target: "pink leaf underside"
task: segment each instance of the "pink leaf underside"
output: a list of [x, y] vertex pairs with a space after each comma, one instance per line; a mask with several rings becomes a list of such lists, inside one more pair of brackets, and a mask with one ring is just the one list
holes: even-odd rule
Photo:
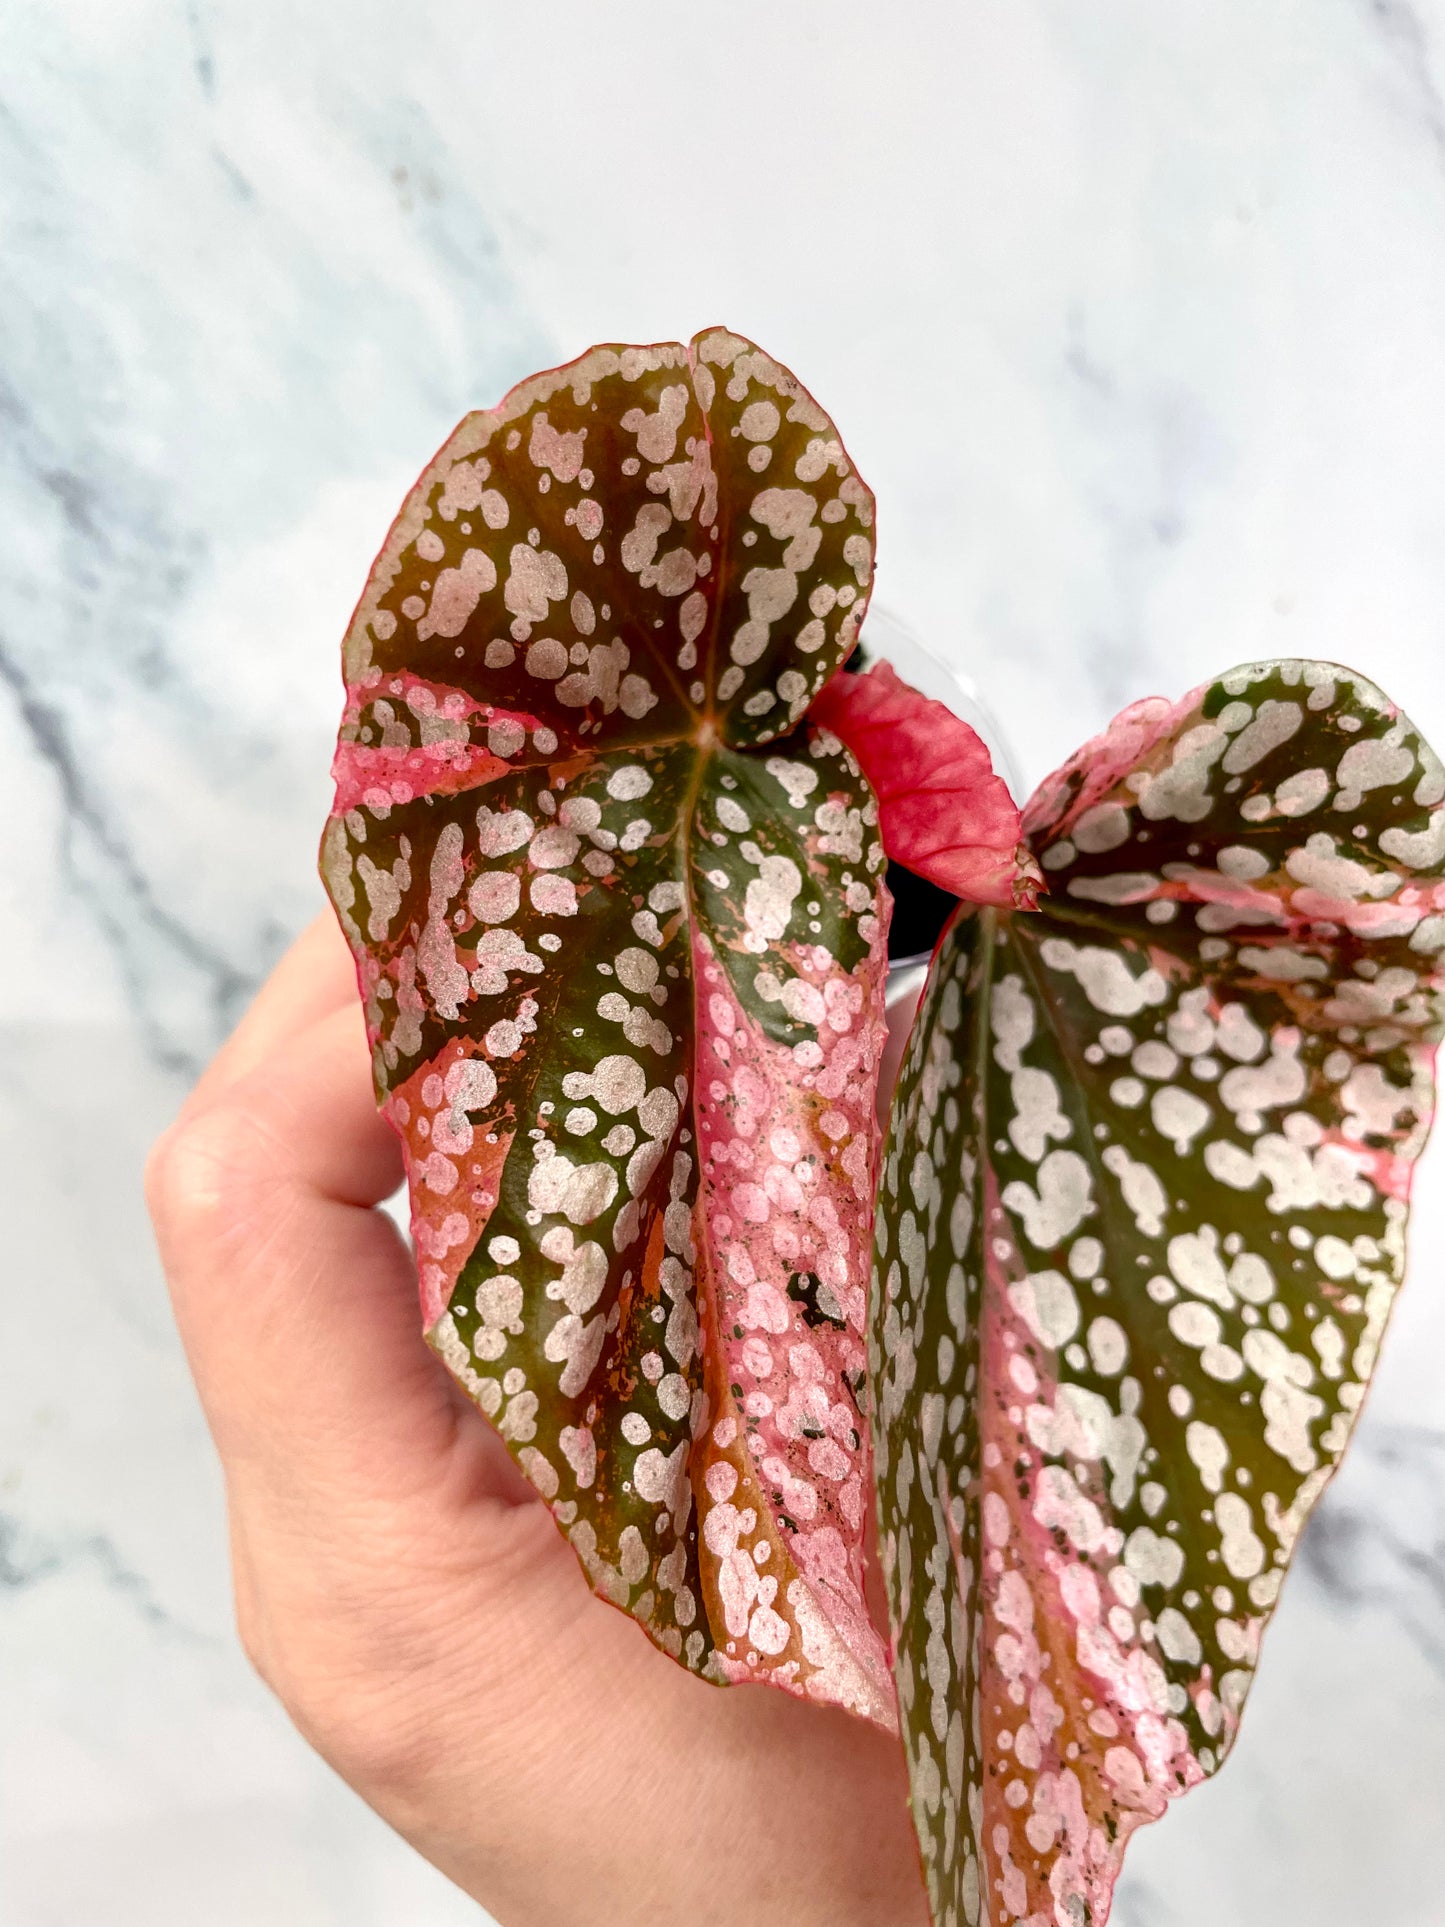
[[881, 835], [890, 858], [967, 901], [1025, 908], [1035, 899], [1039, 872], [1021, 843], [1021, 816], [976, 732], [942, 704], [923, 695], [901, 680], [888, 662], [879, 662], [863, 674], [838, 673], [821, 691], [810, 712], [814, 721], [832, 730], [851, 749], [879, 799]]
[[637, 1618], [657, 1645], [712, 1682], [759, 1680], [896, 1725], [887, 1649], [864, 1607], [862, 1548], [872, 1464], [862, 1405], [888, 909], [875, 802], [849, 751], [805, 718], [811, 697], [852, 648], [871, 577], [872, 502], [828, 419], [785, 368], [718, 329], [684, 344], [597, 348], [464, 420], [410, 494], [375, 565], [346, 641], [347, 701], [322, 870], [358, 963], [380, 1105], [404, 1143], [427, 1335], [546, 1500], [598, 1593]]
[[939, 947], [901, 1077], [880, 1184], [871, 1342], [880, 1523], [916, 1821], [938, 1927], [1103, 1927], [1129, 1834], [1218, 1767], [1233, 1741], [1265, 1629], [1300, 1530], [1348, 1442], [1402, 1271], [1410, 1180], [1433, 1114], [1433, 1063], [1445, 1001], [1445, 770], [1405, 717], [1364, 678], [1324, 663], [1247, 665], [1177, 702], [1139, 702], [1039, 788], [1023, 819], [1051, 889], [1034, 913], [961, 912]]

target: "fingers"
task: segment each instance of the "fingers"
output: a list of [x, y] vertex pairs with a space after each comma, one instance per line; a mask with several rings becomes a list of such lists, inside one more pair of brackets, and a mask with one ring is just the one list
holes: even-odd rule
[[270, 1184], [282, 1179], [292, 1188], [345, 1204], [370, 1206], [389, 1196], [403, 1178], [403, 1164], [396, 1134], [377, 1112], [362, 1010], [354, 998], [296, 1032], [279, 1037], [273, 1049], [254, 1068], [225, 1087], [225, 1106], [273, 1148], [253, 1177]]
[[[157, 1153], [150, 1182], [152, 1208], [180, 1328], [221, 1451], [258, 1455], [331, 1449], [363, 1423], [402, 1433], [419, 1420], [408, 1399], [439, 1411], [436, 1362], [422, 1344], [411, 1260], [389, 1220], [369, 1207], [394, 1189], [402, 1173], [398, 1144], [374, 1109], [362, 1016], [353, 1004], [285, 1039], [255, 1070], [231, 1083], [224, 1096], [177, 1125]], [[405, 1416], [387, 1420], [399, 1403]]]
[[355, 964], [333, 913], [329, 909], [317, 915], [287, 951], [228, 1040], [199, 1081], [183, 1109], [186, 1115], [211, 1104], [231, 1085], [266, 1061], [285, 1039], [302, 1031], [321, 1018], [358, 1001]]
[[235, 1079], [215, 1102], [174, 1126], [154, 1159], [148, 1188], [177, 1321], [233, 1494], [244, 1500], [249, 1492], [316, 1529], [338, 1513], [406, 1505], [450, 1476], [466, 1482], [473, 1496], [511, 1504], [531, 1494], [493, 1430], [465, 1402], [422, 1336], [413, 1259], [389, 1219], [371, 1207], [394, 1190], [403, 1174], [397, 1139], [375, 1110], [362, 1014], [354, 1001], [281, 1041], [249, 1074]]
[[[590, 1597], [573, 1557], [485, 1421], [465, 1404], [421, 1338], [412, 1258], [376, 1204], [400, 1177], [399, 1147], [374, 1108], [367, 1043], [344, 946], [325, 925], [308, 932], [277, 971], [155, 1160], [149, 1189], [178, 1320], [228, 1478], [240, 1623], [248, 1649], [303, 1728], [454, 1877], [492, 1895], [502, 1864], [516, 1872], [518, 1914], [541, 1919], [533, 1899], [565, 1815], [567, 1837], [585, 1842], [582, 1885], [558, 1894], [550, 1919], [575, 1920], [605, 1875], [618, 1902], [592, 1910], [599, 1923], [634, 1919], [638, 1854], [655, 1859], [653, 1818], [669, 1817], [675, 1848], [644, 1898], [659, 1919], [724, 1920], [736, 1838], [758, 1838], [786, 1865], [795, 1845], [772, 1789], [784, 1783], [809, 1838], [839, 1835], [838, 1876], [818, 1895], [806, 1871], [759, 1916], [809, 1923], [848, 1918], [839, 1899], [857, 1889], [875, 1918], [913, 1919], [875, 1820], [876, 1810], [902, 1811], [896, 1759], [839, 1715], [840, 1747], [806, 1800], [793, 1790], [818, 1771], [810, 1707], [789, 1706], [758, 1721], [736, 1718], [750, 1709], [678, 1673], [629, 1620]], [[439, 1761], [417, 1796], [387, 1803], [355, 1762], [411, 1758]], [[609, 1745], [579, 1763], [578, 1732], [608, 1734]], [[627, 1757], [649, 1761], [650, 1772], [618, 1772], [616, 1740], [625, 1736]], [[699, 1786], [698, 1760], [718, 1760], [722, 1774]], [[710, 1836], [724, 1852], [706, 1866], [697, 1847]]]

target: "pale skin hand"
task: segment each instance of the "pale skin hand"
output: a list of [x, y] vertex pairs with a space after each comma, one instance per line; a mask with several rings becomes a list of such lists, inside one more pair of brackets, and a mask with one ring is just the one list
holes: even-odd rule
[[401, 1181], [397, 1142], [375, 1111], [351, 960], [332, 919], [323, 916], [294, 945], [151, 1157], [147, 1188], [178, 1323], [225, 1472], [239, 1631], [248, 1655], [308, 1741], [419, 1852], [509, 1927], [919, 1927], [927, 1921], [899, 1743], [864, 1723], [765, 1687], [711, 1688], [658, 1652], [635, 1623], [591, 1595], [572, 1553], [495, 1435], [422, 1341], [411, 1257], [378, 1205]]

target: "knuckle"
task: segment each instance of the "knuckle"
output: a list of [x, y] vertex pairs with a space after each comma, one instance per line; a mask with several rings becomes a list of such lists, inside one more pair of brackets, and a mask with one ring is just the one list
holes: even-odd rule
[[265, 1593], [257, 1582], [256, 1568], [248, 1538], [240, 1524], [233, 1501], [230, 1512], [232, 1600], [235, 1630], [243, 1655], [264, 1684], [275, 1692], [276, 1684], [271, 1655], [270, 1629], [272, 1616], [268, 1611]]
[[311, 1672], [301, 1676], [289, 1671], [278, 1681], [267, 1679], [300, 1734], [350, 1785], [374, 1794], [400, 1795], [423, 1788], [442, 1766], [441, 1740], [432, 1696], [407, 1677], [319, 1678]]
[[234, 1614], [237, 1637], [244, 1656], [252, 1669], [267, 1687], [276, 1692], [276, 1683], [261, 1625], [260, 1617], [250, 1599], [237, 1588]]
[[327, 1597], [266, 1598], [264, 1633], [238, 1615], [238, 1630], [250, 1662], [305, 1740], [350, 1784], [369, 1795], [396, 1800], [424, 1790], [443, 1772], [456, 1739], [456, 1683], [467, 1649], [456, 1628], [443, 1634], [430, 1603], [418, 1613], [357, 1594], [341, 1582], [326, 1586]]
[[197, 1115], [178, 1119], [154, 1146], [147, 1161], [144, 1186], [153, 1221], [163, 1231], [219, 1231], [252, 1207], [266, 1171], [266, 1142], [254, 1119], [241, 1108], [222, 1104]]
[[252, 1615], [238, 1610], [236, 1617], [237, 1636], [245, 1659], [262, 1682], [274, 1693], [278, 1692], [275, 1673], [264, 1641], [260, 1634], [260, 1629]]

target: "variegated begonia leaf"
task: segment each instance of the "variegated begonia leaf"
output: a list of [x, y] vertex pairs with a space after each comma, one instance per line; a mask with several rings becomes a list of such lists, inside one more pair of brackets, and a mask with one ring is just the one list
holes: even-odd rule
[[811, 720], [835, 732], [854, 753], [878, 800], [882, 837], [890, 859], [966, 901], [1028, 908], [1036, 899], [1039, 875], [1036, 863], [1020, 843], [1021, 817], [1002, 779], [994, 772], [988, 749], [976, 732], [943, 704], [924, 696], [900, 679], [890, 663], [880, 660], [863, 674], [837, 674], [818, 695], [810, 711]]
[[1035, 912], [961, 912], [936, 956], [894, 1107], [881, 1184], [870, 1345], [881, 1535], [913, 1803], [937, 1923], [1098, 1927], [1106, 1918], [1127, 1835], [1216, 1768], [1232, 1744], [1266, 1624], [1302, 1524], [1347, 1445], [1402, 1269], [1409, 1183], [1431, 1116], [1445, 946], [1445, 774], [1435, 754], [1382, 693], [1346, 669], [1293, 660], [1242, 667], [1181, 701], [1137, 703], [1038, 790], [1023, 823], [1050, 887]]
[[404, 1144], [427, 1335], [550, 1506], [595, 1587], [687, 1666], [716, 1681], [762, 1678], [890, 1724], [895, 1719], [887, 1652], [864, 1607], [861, 1552], [871, 1464], [861, 1398], [877, 1140], [874, 1110], [888, 916], [875, 803], [849, 752], [803, 718], [811, 697], [852, 648], [871, 578], [873, 503], [825, 414], [788, 372], [749, 343], [718, 329], [683, 345], [601, 346], [463, 421], [409, 495], [373, 569], [344, 647], [347, 699], [322, 870], [358, 963], [380, 1103]]

